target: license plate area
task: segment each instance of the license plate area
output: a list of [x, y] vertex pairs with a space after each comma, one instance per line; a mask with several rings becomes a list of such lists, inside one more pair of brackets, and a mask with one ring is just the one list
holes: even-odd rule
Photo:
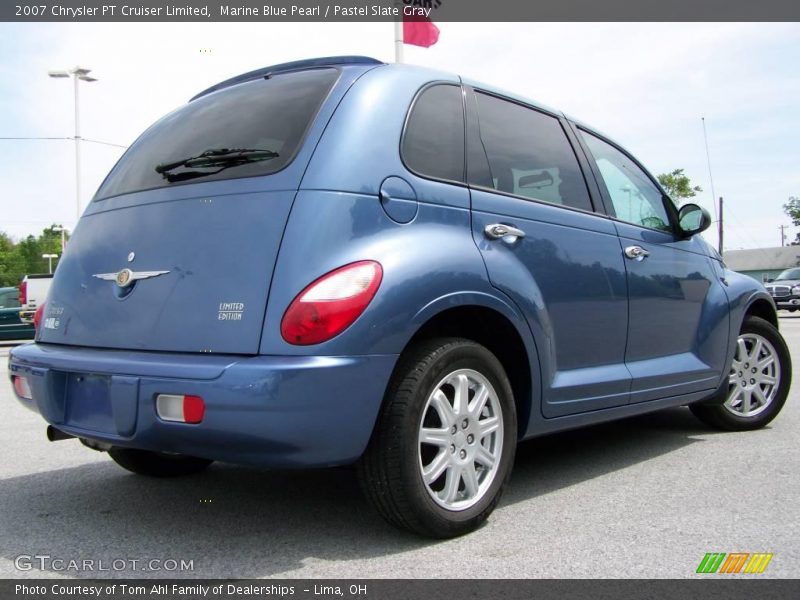
[[101, 375], [81, 373], [66, 373], [65, 389], [66, 419], [67, 424], [84, 429], [101, 432], [114, 432], [115, 428], [111, 397], [111, 377], [107, 375]]

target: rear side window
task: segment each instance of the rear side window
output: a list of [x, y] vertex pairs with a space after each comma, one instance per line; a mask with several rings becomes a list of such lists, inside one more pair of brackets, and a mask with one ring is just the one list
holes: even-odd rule
[[[147, 130], [125, 153], [98, 190], [96, 200], [125, 193], [185, 183], [265, 175], [279, 171], [291, 162], [324, 100], [338, 78], [338, 71], [334, 69], [320, 69], [275, 75], [268, 79], [262, 79], [233, 86], [197, 99], [167, 115]], [[185, 160], [210, 151], [218, 152], [224, 149], [264, 151], [242, 153], [242, 159], [219, 164], [208, 160], [205, 164], [174, 167], [166, 173], [158, 173], [155, 167]]]
[[402, 157], [407, 167], [412, 171], [422, 176], [450, 181], [464, 182], [464, 151], [465, 141], [462, 93], [460, 86], [442, 84], [432, 86], [424, 90], [417, 98], [413, 106], [407, 122], [401, 146]]
[[469, 177], [471, 185], [490, 187], [502, 192], [546, 202], [592, 211], [592, 206], [587, 187], [576, 156], [558, 119], [515, 103], [481, 93], [476, 94], [482, 152], [470, 152], [470, 157], [483, 155], [488, 163], [488, 173], [477, 164], [474, 170], [471, 162]]

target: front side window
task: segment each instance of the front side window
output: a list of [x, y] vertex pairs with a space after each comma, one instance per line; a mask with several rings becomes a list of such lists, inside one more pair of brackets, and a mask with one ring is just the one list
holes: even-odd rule
[[462, 91], [458, 85], [440, 84], [425, 89], [417, 98], [410, 113], [403, 137], [401, 153], [407, 167], [412, 171], [423, 176], [442, 180], [464, 182], [464, 121]]
[[481, 156], [488, 162], [488, 173], [483, 173], [480, 167], [474, 169], [470, 165], [470, 183], [477, 186], [494, 188], [499, 191], [536, 200], [591, 211], [592, 207], [587, 187], [574, 152], [558, 119], [519, 104], [482, 93], [476, 93], [481, 146], [477, 152], [470, 151], [470, 157]]
[[279, 171], [293, 159], [319, 109], [338, 78], [339, 72], [335, 69], [316, 69], [291, 73], [277, 74], [267, 79], [261, 79], [232, 86], [199, 98], [167, 115], [143, 133], [122, 157], [98, 190], [96, 200], [125, 193], [185, 183], [265, 175]]
[[632, 159], [608, 143], [581, 130], [581, 134], [593, 157], [607, 189], [616, 218], [637, 225], [663, 231], [672, 231], [663, 196], [644, 171], [637, 166]]

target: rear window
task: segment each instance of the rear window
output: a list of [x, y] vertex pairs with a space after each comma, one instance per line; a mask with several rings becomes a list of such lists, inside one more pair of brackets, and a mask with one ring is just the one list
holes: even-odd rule
[[[277, 172], [289, 164], [299, 148], [318, 111], [337, 79], [339, 72], [334, 69], [320, 69], [277, 75], [227, 88], [197, 99], [165, 116], [142, 134], [117, 163], [96, 193], [96, 200], [131, 192], [187, 183], [265, 175]], [[156, 172], [156, 166], [170, 165], [211, 152], [221, 156], [223, 150], [250, 150], [232, 158], [230, 153], [219, 162], [208, 161], [174, 167], [163, 173]]]

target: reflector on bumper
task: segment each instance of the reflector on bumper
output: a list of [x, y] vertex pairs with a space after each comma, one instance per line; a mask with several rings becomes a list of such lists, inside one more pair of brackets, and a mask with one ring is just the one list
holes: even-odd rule
[[168, 421], [195, 424], [202, 422], [205, 410], [204, 401], [201, 397], [192, 395], [159, 394], [156, 399], [156, 407], [158, 416], [163, 420]]
[[32, 394], [30, 386], [26, 378], [18, 375], [12, 376], [14, 389], [18, 396], [24, 399], [28, 400], [32, 400]]

